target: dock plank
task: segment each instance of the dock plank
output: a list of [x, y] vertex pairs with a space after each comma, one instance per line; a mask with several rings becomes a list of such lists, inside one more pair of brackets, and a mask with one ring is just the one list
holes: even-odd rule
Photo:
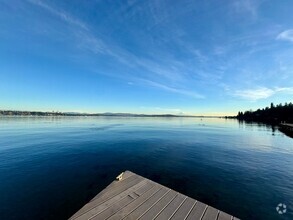
[[170, 191], [170, 189], [164, 188], [162, 188], [148, 200], [146, 201], [140, 206], [124, 218], [122, 219], [132, 220], [137, 219], [150, 209], [152, 206], [153, 205], [157, 203], [162, 197]]
[[134, 210], [144, 203], [146, 201], [152, 196], [159, 191], [162, 187], [158, 185], [156, 185], [144, 194], [122, 209], [115, 213], [116, 214], [112, 216], [108, 219], [111, 220], [117, 220], [122, 219], [129, 214]]
[[224, 212], [220, 211], [219, 215], [217, 220], [232, 220], [233, 217], [230, 215]]
[[125, 219], [129, 220], [136, 219], [146, 220], [150, 219], [165, 220], [176, 220], [240, 220], [230, 215], [175, 191], [129, 171], [125, 171], [121, 179], [114, 181], [71, 217], [70, 220], [102, 220], [106, 219], [111, 220], [120, 220]]
[[87, 204], [85, 207], [81, 209], [79, 213], [72, 218], [72, 220], [75, 219], [77, 220], [80, 219], [80, 216], [84, 216], [86, 213], [86, 216], [91, 215], [89, 214], [99, 210], [115, 201], [117, 199], [124, 196], [129, 192], [136, 189], [141, 186], [141, 185], [146, 183], [146, 180], [145, 180], [137, 178], [135, 180], [121, 188], [118, 189], [114, 192], [107, 196], [108, 195], [104, 195], [100, 198], [94, 200]]
[[187, 198], [179, 208], [176, 212], [171, 218], [171, 220], [181, 220], [186, 218], [195, 204], [196, 202], [196, 201], [188, 197]]
[[202, 203], [198, 201], [193, 208], [187, 218], [187, 220], [201, 219], [207, 207], [207, 205]]
[[[129, 182], [129, 179], [128, 178], [135, 175], [134, 173], [129, 171], [125, 171], [123, 175], [123, 179], [120, 181], [114, 181], [110, 184], [102, 191], [94, 197], [91, 201], [96, 199], [97, 198], [98, 198], [107, 193], [109, 193], [110, 190], [111, 192], [113, 188], [124, 184], [125, 182]], [[125, 181], [126, 180], [128, 181]]]
[[124, 197], [120, 200], [116, 202], [111, 206], [110, 206], [99, 214], [94, 218], [92, 219], [107, 219], [129, 204], [130, 203], [134, 201], [143, 194], [152, 188], [153, 188], [154, 184], [147, 184], [145, 185], [137, 190], [137, 191], [129, 193], [126, 197]]
[[140, 182], [143, 178], [130, 172], [125, 172], [129, 177], [124, 179], [123, 181], [114, 181], [104, 190], [100, 193], [93, 199], [79, 210], [76, 214], [71, 217], [70, 220], [72, 220], [85, 213], [89, 210], [96, 206], [97, 206], [105, 201], [109, 198], [113, 197], [128, 188], [129, 188], [137, 183], [138, 183], [138, 179]]
[[205, 213], [202, 219], [203, 220], [216, 220], [219, 212], [220, 211], [210, 206], [207, 207], [209, 208], [207, 208]]
[[[121, 183], [114, 186], [113, 186], [109, 189], [103, 194], [98, 197], [97, 197], [92, 201], [96, 201], [96, 202], [112, 196], [113, 195], [118, 194], [122, 191], [123, 191], [128, 188], [135, 184], [143, 179], [142, 177], [136, 176], [134, 175], [121, 182]], [[118, 183], [120, 182], [118, 181], [114, 181]]]
[[98, 215], [90, 219], [97, 220], [102, 219], [106, 219], [108, 218], [127, 205], [133, 201], [134, 200], [136, 199], [132, 198], [134, 197], [129, 196], [125, 197], [118, 202], [114, 204], [109, 208], [98, 214]]
[[167, 220], [171, 218], [180, 207], [182, 204], [187, 198], [187, 197], [181, 194], [177, 194], [177, 195], [161, 212], [155, 219], [162, 220]]
[[162, 212], [164, 208], [176, 197], [177, 193], [174, 191], [172, 190], [164, 196], [160, 201], [153, 206], [141, 217], [139, 218], [142, 220], [146, 220], [153, 219]]
[[87, 211], [74, 219], [77, 220], [87, 219], [93, 216], [102, 211], [113, 204], [114, 203], [125, 197], [129, 196], [127, 195], [129, 194], [134, 191], [134, 192], [145, 185], [146, 185], [147, 181], [148, 180], [142, 180], [142, 181], [131, 187], [119, 194], [107, 200], [103, 203], [98, 205], [99, 206], [94, 206], [90, 209], [86, 210]]

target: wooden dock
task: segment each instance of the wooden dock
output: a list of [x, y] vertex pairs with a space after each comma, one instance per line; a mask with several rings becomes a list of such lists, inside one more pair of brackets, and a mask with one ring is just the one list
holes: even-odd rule
[[293, 124], [287, 123], [283, 123], [279, 124], [279, 130], [288, 136], [292, 138], [293, 138]]
[[147, 220], [154, 219], [163, 220], [167, 219], [174, 220], [239, 220], [239, 219], [214, 208], [175, 191], [150, 180], [142, 177], [129, 171], [127, 171], [122, 174], [106, 188], [102, 191], [70, 218], [70, 220], [101, 220], [106, 219], [110, 220], [131, 219], [138, 219]]
[[287, 129], [291, 131], [293, 131], [293, 124], [287, 123], [281, 123], [280, 126]]

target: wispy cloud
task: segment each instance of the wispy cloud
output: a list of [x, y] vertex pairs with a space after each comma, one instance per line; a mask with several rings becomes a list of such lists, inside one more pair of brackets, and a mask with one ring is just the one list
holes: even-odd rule
[[193, 49], [195, 50], [190, 49], [190, 51], [196, 58], [198, 60], [202, 63], [204, 63], [208, 61], [208, 57], [202, 53], [199, 49]]
[[85, 24], [81, 21], [73, 17], [67, 13], [59, 9], [54, 8], [44, 2], [40, 0], [26, 0], [30, 3], [37, 6], [41, 7], [46, 10], [53, 14], [54, 15], [58, 17], [64, 21], [72, 25], [78, 26], [79, 27], [85, 30], [88, 30], [88, 28], [86, 24]]
[[263, 1], [257, 0], [234, 0], [232, 4], [234, 9], [236, 13], [247, 13], [251, 15], [253, 19], [258, 17], [258, 9], [260, 5]]
[[[77, 42], [78, 42], [75, 46], [82, 50], [87, 51], [95, 55], [100, 55], [100, 54], [108, 56], [126, 66], [133, 69], [138, 69], [147, 73], [148, 73], [149, 77], [158, 77], [162, 80], [177, 82], [182, 81], [184, 75], [184, 71], [180, 70], [176, 65], [177, 61], [172, 59], [172, 60], [162, 57], [158, 60], [155, 60], [141, 56], [139, 57], [119, 46], [113, 42], [109, 43], [110, 39], [106, 41], [102, 38], [97, 36], [93, 33], [88, 25], [84, 23], [80, 20], [66, 12], [50, 5], [40, 0], [26, 0], [34, 5], [38, 6], [46, 10], [60, 19], [73, 27], [73, 35], [77, 38]], [[205, 59], [198, 51], [196, 55], [202, 59]]]
[[260, 88], [244, 90], [236, 90], [234, 94], [234, 96], [241, 97], [239, 98], [245, 99], [251, 101], [256, 101], [262, 99], [266, 99], [278, 93], [282, 93], [281, 92], [289, 94], [293, 94], [293, 87], [277, 87], [272, 89], [264, 87], [260, 87]]
[[[26, 0], [34, 5], [42, 8], [72, 27], [73, 35], [76, 39], [74, 46], [84, 51], [94, 59], [101, 58], [101, 56], [109, 58], [110, 62], [121, 66], [129, 71], [124, 71], [123, 74], [106, 71], [102, 73], [111, 77], [118, 77], [124, 80], [130, 85], [137, 84], [135, 76], [139, 77], [140, 84], [170, 92], [199, 99], [205, 98], [205, 96], [194, 91], [190, 85], [197, 85], [200, 83], [219, 85], [227, 70], [234, 68], [234, 63], [238, 64], [255, 52], [263, 49], [265, 45], [261, 47], [259, 44], [267, 39], [273, 39], [276, 35], [275, 28], [271, 28], [267, 31], [260, 30], [256, 31], [252, 31], [245, 35], [237, 35], [232, 37], [228, 37], [227, 42], [215, 41], [210, 45], [214, 50], [210, 51], [191, 41], [185, 40], [189, 38], [180, 38], [180, 28], [173, 28], [161, 29], [166, 30], [168, 38], [163, 34], [160, 40], [164, 41], [165, 45], [160, 44], [156, 41], [161, 35], [157, 33], [155, 40], [151, 34], [139, 35], [145, 37], [137, 43], [146, 51], [141, 51], [137, 54], [126, 47], [106, 37], [96, 33], [90, 26], [67, 12], [41, 0]], [[279, 92], [289, 92], [291, 88], [276, 88], [272, 89], [264, 87], [260, 87], [255, 89], [237, 90], [234, 95], [241, 98], [254, 101], [267, 98]], [[233, 12], [240, 13], [249, 13], [254, 17], [258, 17], [258, 9], [263, 0], [235, 0], [233, 3]], [[166, 5], [147, 3], [142, 3], [148, 5], [152, 20], [155, 25], [162, 24], [163, 21], [171, 19], [170, 17], [173, 13], [166, 12], [162, 16], [161, 9]], [[293, 28], [280, 33], [277, 37], [278, 40], [285, 40], [293, 42]], [[129, 5], [124, 5], [122, 9], [114, 12], [118, 18], [123, 8], [123, 15], [127, 17], [126, 13], [129, 11], [129, 7], [136, 7], [134, 2]], [[184, 58], [172, 54], [173, 50], [164, 46], [171, 44], [181, 52], [184, 51]], [[138, 4], [133, 20], [141, 12], [141, 8]], [[235, 51], [242, 47], [246, 49], [241, 51], [234, 56], [229, 56]], [[152, 44], [144, 44], [144, 40], [153, 39]], [[253, 51], [248, 51], [247, 48], [253, 48]], [[148, 26], [148, 21], [143, 25]], [[255, 75], [255, 71], [251, 71]]]
[[237, 90], [234, 95], [238, 97], [252, 101], [256, 101], [260, 99], [265, 99], [271, 96], [275, 93], [272, 89], [264, 88], [256, 88], [258, 89], [241, 90]]
[[128, 62], [123, 58], [123, 54], [116, 48], [114, 46], [110, 46], [104, 42], [101, 38], [96, 37], [91, 30], [89, 26], [79, 19], [60, 9], [52, 6], [48, 4], [41, 0], [28, 0], [26, 1], [34, 5], [42, 8], [48, 12], [55, 16], [68, 25], [72, 27], [72, 33], [75, 38], [77, 38], [77, 42], [76, 46], [80, 49], [84, 50], [89, 51], [94, 54], [101, 54], [108, 55], [114, 57], [119, 61], [123, 63]]
[[290, 94], [293, 94], [293, 87], [276, 87], [275, 90], [277, 92], [282, 92]]
[[194, 98], [201, 99], [206, 98], [202, 95], [195, 92], [183, 89], [175, 88], [169, 86], [156, 82], [149, 80], [141, 80], [141, 81], [150, 86], [161, 89], [167, 91], [168, 91], [179, 94], [189, 96]]
[[289, 29], [284, 31], [279, 34], [278, 35], [276, 38], [277, 40], [281, 40], [293, 42], [293, 29]]

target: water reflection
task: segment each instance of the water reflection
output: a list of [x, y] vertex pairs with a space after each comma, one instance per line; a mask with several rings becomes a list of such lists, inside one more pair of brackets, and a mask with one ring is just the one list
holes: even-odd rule
[[281, 133], [275, 131], [278, 131], [278, 126], [273, 124], [267, 124], [259, 122], [246, 121], [242, 120], [237, 120], [239, 124], [239, 128], [242, 128], [242, 130], [245, 126], [245, 128], [253, 130], [257, 125], [258, 130], [267, 131], [271, 131], [272, 136], [277, 135]]

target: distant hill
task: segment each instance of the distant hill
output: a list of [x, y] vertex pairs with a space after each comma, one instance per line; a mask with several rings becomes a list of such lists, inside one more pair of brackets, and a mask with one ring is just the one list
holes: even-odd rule
[[181, 115], [180, 116], [171, 114], [141, 114], [123, 113], [113, 113], [109, 112], [103, 113], [88, 113], [68, 112], [51, 112], [31, 111], [25, 111], [7, 110], [0, 110], [0, 115], [5, 116], [110, 116], [129, 117], [190, 117]]

